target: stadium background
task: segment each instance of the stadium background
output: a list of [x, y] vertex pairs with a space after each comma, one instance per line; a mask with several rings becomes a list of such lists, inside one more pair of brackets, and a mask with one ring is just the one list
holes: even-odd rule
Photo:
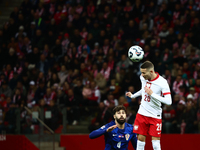
[[[141, 0], [128, 1], [124, 0], [100, 0], [96, 1], [88, 0], [12, 0], [8, 1], [0, 0], [0, 7], [0, 96], [0, 127], [1, 139], [10, 134], [23, 134], [42, 150], [42, 144], [38, 146], [37, 141], [55, 147], [48, 143], [59, 142], [61, 134], [88, 133], [93, 130], [112, 120], [112, 107], [121, 104], [128, 108], [128, 122], [133, 123], [140, 102], [140, 98], [130, 100], [124, 95], [126, 91], [134, 92], [140, 89], [139, 72], [139, 65], [147, 59], [153, 62], [158, 73], [167, 79], [171, 89], [173, 102], [172, 106], [163, 106], [163, 134], [188, 134], [200, 132], [200, 105], [199, 101], [200, 85], [200, 43], [199, 39], [200, 33], [199, 13], [200, 5], [199, 0], [153, 0], [149, 1]], [[131, 45], [140, 45], [145, 52], [145, 58], [139, 63], [132, 63], [127, 57], [127, 51]], [[43, 126], [23, 107], [28, 107], [31, 111], [49, 126], [55, 132], [52, 136], [48, 129]]]

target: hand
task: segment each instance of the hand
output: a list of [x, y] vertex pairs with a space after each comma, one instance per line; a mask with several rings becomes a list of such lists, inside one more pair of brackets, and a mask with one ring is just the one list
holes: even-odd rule
[[105, 131], [109, 132], [113, 131], [117, 126], [118, 125], [114, 125], [112, 126], [111, 126]]
[[131, 92], [127, 92], [126, 95], [127, 96], [131, 98], [132, 94]]
[[146, 87], [144, 88], [146, 93], [149, 95], [151, 95], [153, 92], [150, 88]]

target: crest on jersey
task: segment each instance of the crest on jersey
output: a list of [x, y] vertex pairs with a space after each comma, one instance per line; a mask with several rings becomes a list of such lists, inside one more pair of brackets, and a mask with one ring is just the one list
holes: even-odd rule
[[134, 125], [134, 130], [138, 130], [138, 125]]
[[151, 88], [151, 83], [147, 82], [145, 87], [150, 88]]
[[125, 137], [127, 141], [128, 141], [128, 140], [130, 136], [130, 134], [126, 134]]

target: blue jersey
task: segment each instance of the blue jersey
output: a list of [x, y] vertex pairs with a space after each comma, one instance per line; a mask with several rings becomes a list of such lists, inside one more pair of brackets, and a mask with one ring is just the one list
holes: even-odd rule
[[135, 150], [136, 150], [137, 141], [137, 137], [135, 133], [133, 133], [133, 126], [131, 124], [125, 123], [125, 128], [123, 129], [115, 128], [113, 131], [109, 132], [106, 131], [109, 127], [115, 125], [115, 121], [111, 121], [111, 122], [94, 131], [90, 133], [89, 137], [92, 139], [96, 138], [102, 135], [104, 135], [105, 143], [105, 150], [128, 150], [128, 144], [130, 140], [132, 144]]

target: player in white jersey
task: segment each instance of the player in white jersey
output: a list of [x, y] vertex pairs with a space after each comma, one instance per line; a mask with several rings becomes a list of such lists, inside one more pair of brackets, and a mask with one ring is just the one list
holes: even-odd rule
[[132, 92], [127, 92], [126, 95], [132, 98], [135, 98], [139, 96], [142, 96], [142, 98], [140, 106], [134, 123], [134, 127], [133, 132], [138, 134], [137, 149], [138, 150], [144, 150], [145, 144], [146, 136], [149, 135], [152, 137], [152, 141], [153, 149], [156, 150], [161, 150], [160, 141], [162, 125], [162, 119], [161, 121], [162, 112], [161, 103], [163, 103], [167, 105], [171, 105], [172, 102], [170, 89], [166, 79], [165, 79], [157, 73], [154, 70], [154, 65], [149, 61], [145, 61], [141, 66], [140, 68], [141, 74], [140, 78], [141, 82], [141, 90], [134, 94], [130, 93]]

